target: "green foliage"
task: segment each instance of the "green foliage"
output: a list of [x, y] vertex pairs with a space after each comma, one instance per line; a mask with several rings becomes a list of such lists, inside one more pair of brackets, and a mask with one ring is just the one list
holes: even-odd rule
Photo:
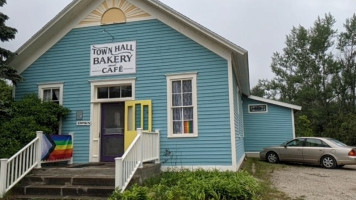
[[6, 83], [5, 81], [1, 80], [0, 81], [0, 124], [4, 121], [8, 119], [12, 114], [11, 104], [12, 100], [12, 87], [7, 84]]
[[22, 100], [15, 102], [11, 102], [8, 107], [10, 115], [4, 120], [0, 121], [0, 131], [1, 129], [0, 138], [0, 158], [10, 157], [11, 156], [23, 147], [35, 137], [35, 131], [43, 131], [46, 133], [56, 133], [56, 130], [58, 130], [59, 123], [59, 119], [69, 114], [69, 109], [63, 107], [57, 104], [49, 102], [43, 102], [34, 94], [22, 98]]
[[299, 134], [296, 136], [301, 137], [309, 137], [315, 135], [313, 132], [312, 128], [312, 124], [311, 122], [306, 115], [301, 115], [296, 118], [295, 124], [296, 132]]
[[[0, 47], [0, 79], [6, 79], [11, 80], [14, 85], [18, 82], [22, 80], [22, 78], [13, 67], [9, 66], [7, 63], [8, 59], [14, 56], [14, 54], [10, 51], [6, 49]], [[9, 40], [14, 39], [17, 31], [15, 28], [9, 27], [5, 25], [6, 20], [10, 19], [6, 15], [1, 12], [0, 13], [0, 38], [1, 42], [5, 42]], [[2, 7], [5, 3], [6, 5], [6, 0], [1, 0], [0, 3], [0, 7]]]
[[244, 171], [236, 173], [237, 172], [221, 172], [215, 171], [209, 172], [201, 170], [198, 170], [194, 172], [184, 170], [179, 172], [165, 172], [159, 178], [148, 180], [144, 186], [135, 185], [131, 188], [123, 193], [116, 191], [113, 194], [109, 199], [126, 200], [188, 200], [193, 199], [200, 200], [213, 199], [218, 200], [241, 199], [256, 199], [261, 191], [261, 188], [258, 181], [246, 172]]
[[344, 116], [351, 116], [356, 115], [356, 15], [346, 20], [345, 26], [345, 31], [338, 34], [334, 27], [335, 20], [331, 14], [327, 14], [322, 18], [318, 17], [313, 26], [308, 29], [302, 26], [294, 27], [286, 38], [286, 46], [281, 53], [273, 53], [271, 68], [276, 77], [272, 81], [261, 80], [257, 86], [252, 90], [252, 94], [282, 101], [302, 106], [302, 111], [298, 113], [296, 120], [296, 132], [298, 136], [308, 136], [312, 135], [329, 137], [333, 137], [351, 145], [355, 145], [356, 132], [349, 128], [354, 123]]

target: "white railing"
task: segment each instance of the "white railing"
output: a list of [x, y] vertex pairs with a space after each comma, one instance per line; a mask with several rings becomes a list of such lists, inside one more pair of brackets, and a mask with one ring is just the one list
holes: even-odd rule
[[154, 161], [157, 163], [159, 162], [160, 140], [160, 135], [159, 131], [148, 133], [150, 132], [142, 132], [142, 129], [137, 129], [137, 135], [136, 137], [122, 157], [115, 158], [115, 187], [124, 191], [138, 168], [143, 168], [143, 162]]
[[[34, 139], [22, 149], [10, 158], [8, 159], [0, 159], [0, 198], [4, 197], [5, 193], [7, 192], [14, 186], [34, 168], [41, 168], [41, 164], [45, 161], [41, 161], [42, 155], [42, 149], [43, 131], [36, 131], [36, 138]], [[70, 165], [73, 161], [73, 157], [67, 160]], [[74, 146], [73, 139], [73, 133], [69, 133], [72, 137], [72, 143]], [[57, 160], [51, 162], [58, 162], [63, 160]]]
[[0, 197], [1, 199], [4, 195], [35, 167], [40, 168], [41, 166], [41, 153], [42, 131], [37, 131], [36, 134], [36, 138], [33, 140], [21, 150], [9, 159], [1, 159], [0, 172]]

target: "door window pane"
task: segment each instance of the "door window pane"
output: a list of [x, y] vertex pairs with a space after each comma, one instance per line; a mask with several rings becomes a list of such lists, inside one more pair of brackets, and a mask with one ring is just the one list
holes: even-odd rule
[[300, 147], [304, 145], [304, 139], [296, 139], [292, 141], [287, 144], [287, 146], [291, 147], [295, 147], [296, 146]]

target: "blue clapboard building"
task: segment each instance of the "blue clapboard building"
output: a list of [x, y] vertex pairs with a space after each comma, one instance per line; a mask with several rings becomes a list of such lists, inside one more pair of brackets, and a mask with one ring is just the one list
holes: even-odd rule
[[70, 115], [60, 121], [59, 134], [74, 133], [74, 163], [109, 162], [125, 153], [136, 136], [137, 127], [149, 131], [160, 130], [160, 143], [156, 144], [160, 151], [160, 160], [163, 167], [218, 169], [225, 170], [238, 170], [246, 154], [255, 154], [266, 146], [278, 144], [295, 137], [294, 124], [294, 113], [302, 107], [251, 96], [249, 79], [248, 52], [156, 0], [77, 0], [70, 4], [17, 51], [17, 56], [11, 63], [25, 79], [16, 88], [15, 95], [17, 100], [28, 94], [35, 93], [44, 101], [53, 101], [71, 109]]

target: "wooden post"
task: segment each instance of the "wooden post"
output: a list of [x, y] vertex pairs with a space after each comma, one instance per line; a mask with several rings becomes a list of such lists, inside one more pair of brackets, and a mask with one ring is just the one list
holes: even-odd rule
[[158, 139], [157, 142], [156, 147], [156, 151], [157, 159], [155, 161], [156, 164], [160, 163], [160, 131], [161, 130], [157, 129], [155, 131], [157, 134]]
[[120, 189], [122, 188], [123, 184], [122, 180], [123, 172], [123, 162], [121, 157], [117, 157], [116, 159], [115, 157], [115, 188]]
[[137, 133], [139, 137], [139, 140], [137, 146], [138, 144], [138, 159], [140, 163], [139, 166], [139, 168], [143, 168], [143, 150], [144, 150], [142, 146], [143, 145], [142, 128], [137, 128]]
[[42, 148], [41, 150], [42, 146], [43, 132], [41, 131], [37, 131], [36, 133], [38, 140], [36, 146], [36, 160], [37, 164], [35, 168], [41, 168], [41, 164]]
[[72, 140], [73, 152], [72, 156], [70, 160], [69, 162], [68, 160], [68, 164], [71, 164], [69, 165], [73, 164], [73, 159], [74, 161], [73, 157], [74, 159], [74, 134], [75, 133], [71, 132], [68, 134], [71, 135]]
[[0, 165], [0, 198], [3, 198], [6, 192], [7, 175], [7, 163], [8, 159], [1, 159], [0, 162], [1, 162]]

